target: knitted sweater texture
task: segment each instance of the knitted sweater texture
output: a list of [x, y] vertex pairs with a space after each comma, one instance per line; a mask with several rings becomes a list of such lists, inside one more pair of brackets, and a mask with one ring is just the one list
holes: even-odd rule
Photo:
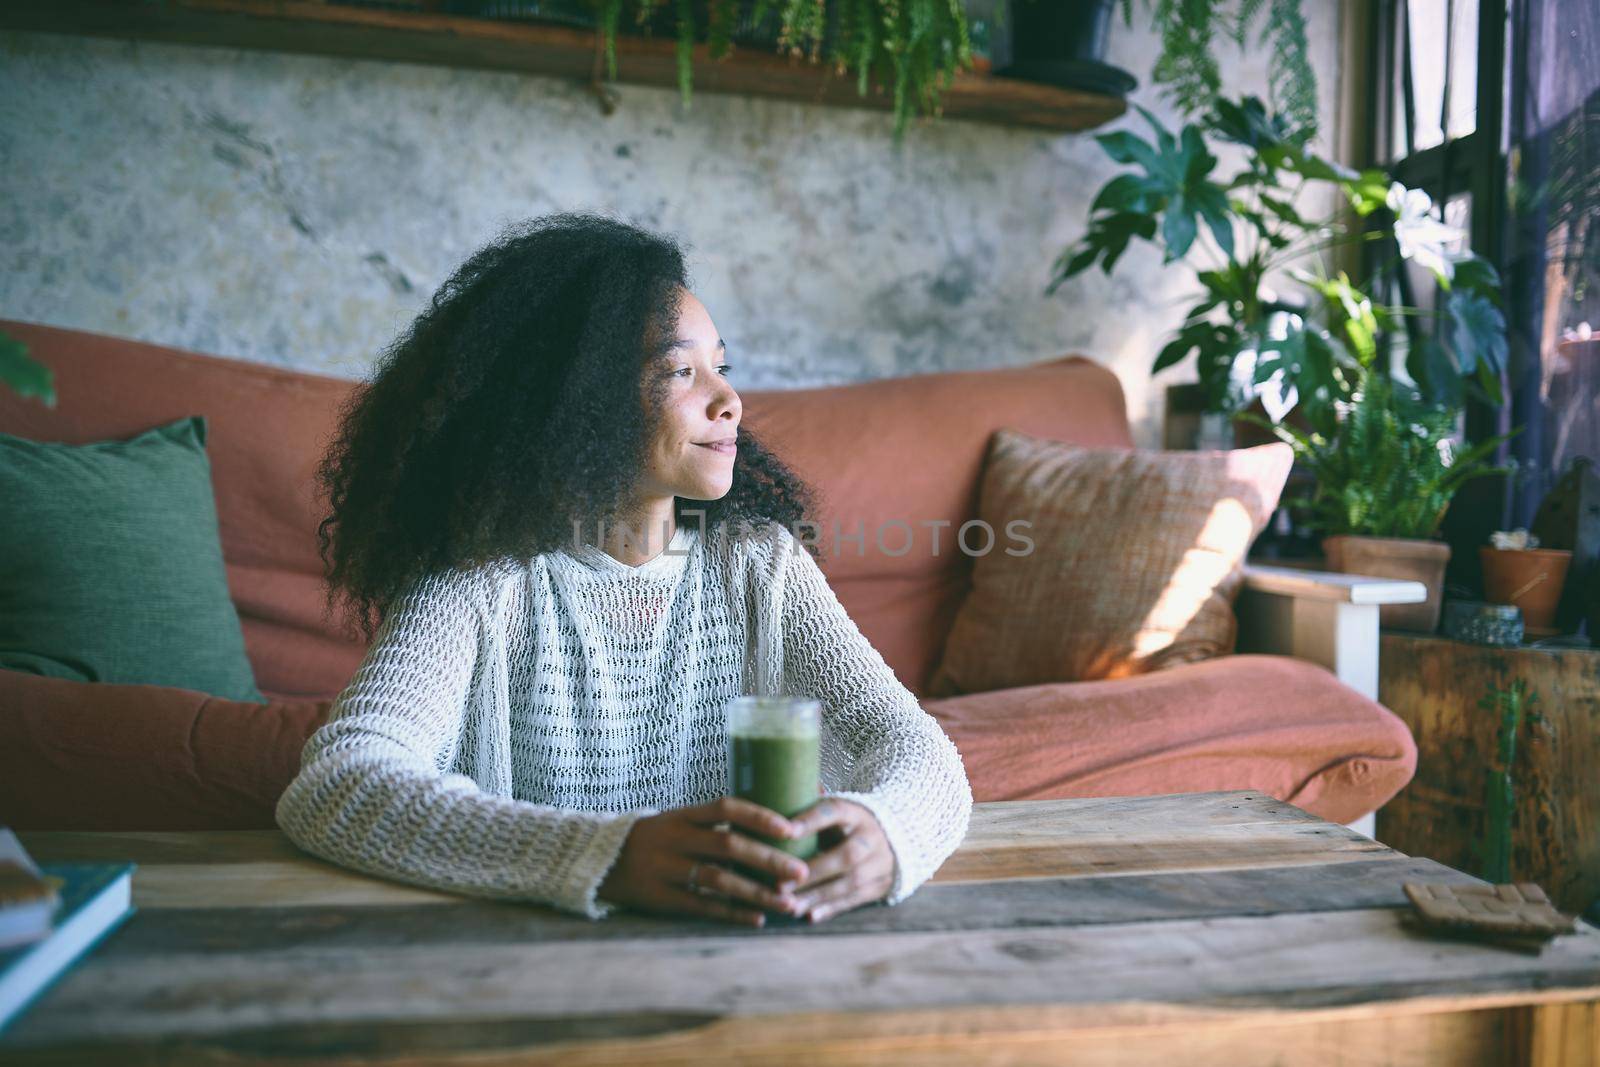
[[592, 544], [428, 576], [392, 605], [358, 671], [304, 747], [301, 769], [276, 806], [277, 823], [300, 848], [336, 864], [407, 883], [490, 899], [543, 903], [599, 920], [616, 906], [596, 895], [636, 819], [727, 795], [726, 703], [744, 692], [810, 695], [822, 703], [821, 769], [823, 792], [860, 803], [876, 816], [895, 855], [894, 882], [884, 904], [902, 902], [940, 866], [965, 836], [973, 798], [958, 750], [848, 617], [811, 555], [780, 523], [742, 529], [682, 523], [665, 550], [642, 565], [629, 567]]

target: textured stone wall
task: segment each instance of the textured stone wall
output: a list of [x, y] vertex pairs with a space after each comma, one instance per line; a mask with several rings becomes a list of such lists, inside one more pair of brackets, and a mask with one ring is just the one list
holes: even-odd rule
[[[828, 384], [940, 370], [1024, 363], [1071, 351], [1090, 354], [1118, 371], [1141, 442], [1157, 443], [1160, 387], [1193, 375], [1180, 368], [1151, 383], [1149, 361], [1185, 305], [1190, 287], [1149, 248], [1133, 248], [1110, 280], [1095, 272], [1044, 296], [1052, 261], [1082, 230], [1092, 194], [1114, 169], [1091, 138], [952, 120], [913, 131], [897, 154], [886, 114], [699, 93], [685, 111], [675, 91], [620, 85], [621, 107], [608, 117], [580, 84], [547, 77], [265, 52], [12, 32], [0, 33], [0, 316], [109, 333], [357, 378], [460, 260], [512, 220], [560, 210], [599, 210], [674, 233], [688, 245], [695, 287], [727, 341], [743, 389]], [[1336, 122], [1338, 5], [1332, 0], [1307, 0], [1327, 130]], [[1171, 117], [1147, 86], [1156, 38], [1116, 24], [1109, 58], [1141, 78], [1135, 99]], [[1229, 61], [1231, 85], [1262, 93], [1266, 56], [1254, 49]]]

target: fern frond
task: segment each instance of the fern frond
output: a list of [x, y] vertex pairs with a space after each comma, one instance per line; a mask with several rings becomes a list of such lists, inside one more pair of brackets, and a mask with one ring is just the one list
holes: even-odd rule
[[732, 51], [734, 29], [737, 21], [741, 0], [709, 0], [709, 13], [707, 37], [709, 59], [720, 59]]
[[1237, 45], [1242, 48], [1247, 47], [1249, 30], [1265, 5], [1266, 0], [1239, 0], [1239, 7], [1232, 24], [1230, 34]]
[[1208, 113], [1220, 91], [1221, 80], [1217, 60], [1211, 49], [1213, 31], [1218, 21], [1216, 11], [1220, 0], [1156, 0], [1155, 17], [1162, 33], [1162, 51], [1152, 71], [1152, 78], [1163, 87], [1163, 92], [1184, 114], [1192, 116]]
[[1269, 48], [1269, 97], [1275, 111], [1289, 118], [1296, 143], [1305, 144], [1315, 137], [1318, 125], [1317, 80], [1310, 59], [1305, 20], [1300, 0], [1272, 0], [1262, 40]]
[[676, 54], [678, 82], [682, 99], [685, 107], [689, 107], [691, 102], [692, 68], [692, 53], [695, 35], [695, 23], [692, 0], [677, 0], [677, 29]]
[[603, 0], [599, 20], [608, 79], [616, 80], [616, 58], [615, 45], [618, 24], [624, 0]]

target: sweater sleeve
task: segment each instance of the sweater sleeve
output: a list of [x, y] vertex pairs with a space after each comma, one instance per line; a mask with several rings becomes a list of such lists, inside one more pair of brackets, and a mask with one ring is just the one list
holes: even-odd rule
[[276, 803], [276, 822], [295, 845], [332, 863], [415, 885], [492, 899], [548, 904], [598, 920], [616, 906], [595, 897], [635, 820], [653, 809], [616, 814], [577, 812], [486, 793], [471, 776], [448, 772], [458, 747], [475, 727], [469, 713], [487, 618], [485, 599], [462, 571], [425, 577], [391, 607], [356, 675], [332, 705], [327, 722], [306, 741], [299, 773]]
[[823, 704], [822, 771], [825, 793], [862, 804], [876, 816], [896, 858], [894, 882], [883, 903], [893, 906], [906, 898], [940, 867], [966, 836], [972, 803], [970, 787], [958, 749], [932, 716], [924, 710], [846, 613], [812, 556], [784, 530], [787, 552], [783, 567], [783, 667], [785, 692], [812, 696]]

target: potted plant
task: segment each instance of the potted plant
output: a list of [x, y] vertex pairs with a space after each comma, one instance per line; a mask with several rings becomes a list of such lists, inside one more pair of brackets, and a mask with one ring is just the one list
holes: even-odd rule
[[1492, 465], [1488, 459], [1510, 434], [1487, 440], [1457, 455], [1454, 437], [1458, 411], [1431, 403], [1383, 374], [1367, 374], [1349, 402], [1342, 404], [1330, 434], [1252, 418], [1269, 427], [1295, 450], [1296, 457], [1315, 478], [1314, 488], [1290, 502], [1308, 509], [1312, 524], [1324, 534], [1323, 549], [1331, 570], [1420, 581], [1428, 588], [1427, 600], [1419, 604], [1381, 606], [1380, 616], [1383, 626], [1433, 633], [1438, 622], [1449, 544], [1434, 539], [1452, 497], [1468, 480], [1507, 472], [1507, 468]]
[[[470, 15], [483, 18], [510, 20], [527, 20], [568, 25], [581, 28], [592, 28], [596, 25], [594, 0], [440, 0], [439, 6], [448, 13]], [[415, 0], [417, 6], [426, 6], [425, 0]], [[377, 0], [385, 4], [389, 0]]]
[[983, 23], [991, 8], [995, 10], [997, 32], [989, 33], [988, 48], [994, 75], [1123, 97], [1138, 85], [1132, 74], [1104, 61], [1116, 0], [1084, 0], [1068, 4], [1043, 0], [967, 0], [967, 9], [975, 24]]
[[1479, 548], [1484, 579], [1486, 600], [1491, 603], [1515, 605], [1521, 610], [1526, 632], [1535, 636], [1548, 636], [1559, 632], [1554, 622], [1572, 555], [1571, 550], [1540, 548], [1538, 537], [1521, 528], [1513, 531], [1496, 531], [1490, 535], [1491, 544]]

